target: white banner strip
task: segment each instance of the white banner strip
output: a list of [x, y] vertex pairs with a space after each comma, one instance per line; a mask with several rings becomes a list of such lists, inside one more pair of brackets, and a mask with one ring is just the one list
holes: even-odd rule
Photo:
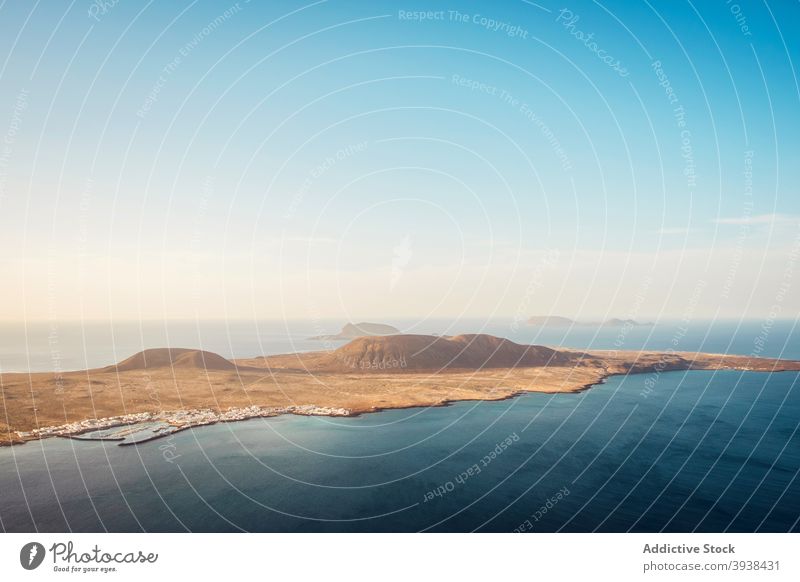
[[0, 571], [3, 580], [38, 580], [63, 579], [131, 581], [182, 579], [195, 575], [204, 580], [229, 580], [237, 576], [257, 576], [261, 579], [309, 579], [355, 581], [386, 578], [434, 580], [440, 577], [458, 580], [578, 579], [597, 580], [799, 580], [798, 536], [790, 534], [454, 534], [8, 534], [0, 535]]

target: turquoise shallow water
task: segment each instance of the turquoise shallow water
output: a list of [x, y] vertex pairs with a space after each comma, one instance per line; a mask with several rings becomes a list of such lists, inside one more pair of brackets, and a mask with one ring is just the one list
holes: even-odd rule
[[[136, 447], [119, 447], [112, 443], [53, 439], [0, 450], [0, 524], [5, 531], [515, 531], [800, 531], [800, 434], [800, 374], [799, 373], [679, 372], [611, 378], [607, 383], [580, 394], [549, 395], [532, 394], [501, 402], [465, 402], [442, 408], [385, 411], [356, 418], [279, 417], [204, 427]], [[747, 353], [759, 329], [753, 326], [742, 333], [697, 334], [705, 350]], [[798, 344], [787, 327], [784, 337], [773, 333], [769, 350], [797, 358]], [[669, 342], [670, 330], [650, 330], [663, 339]], [[643, 390], [647, 381], [656, 382], [651, 392]]]

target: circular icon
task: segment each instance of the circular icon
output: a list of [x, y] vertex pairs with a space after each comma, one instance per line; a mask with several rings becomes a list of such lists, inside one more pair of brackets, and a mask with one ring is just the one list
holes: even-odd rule
[[40, 566], [45, 557], [45, 549], [43, 545], [37, 542], [30, 542], [23, 546], [20, 552], [20, 562], [23, 568], [27, 570], [33, 570]]

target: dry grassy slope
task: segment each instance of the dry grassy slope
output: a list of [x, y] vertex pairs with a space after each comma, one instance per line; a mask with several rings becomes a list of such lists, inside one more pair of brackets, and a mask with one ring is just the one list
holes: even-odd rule
[[117, 364], [102, 369], [107, 372], [121, 372], [137, 370], [155, 369], [165, 367], [188, 369], [227, 370], [236, 370], [236, 364], [214, 353], [200, 350], [176, 348], [158, 348], [145, 350], [130, 357]]
[[382, 336], [360, 337], [333, 351], [283, 355], [238, 361], [253, 366], [345, 373], [358, 372], [414, 372], [425, 371], [554, 366], [567, 366], [580, 361], [580, 353], [553, 349], [542, 346], [521, 345], [506, 339], [484, 334], [476, 334], [447, 337], [424, 335], [402, 334], [388, 337]]

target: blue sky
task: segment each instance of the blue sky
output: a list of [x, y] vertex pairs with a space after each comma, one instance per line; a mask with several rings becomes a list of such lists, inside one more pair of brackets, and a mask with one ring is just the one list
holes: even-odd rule
[[[787, 269], [793, 269], [800, 211], [798, 155], [798, 5], [750, 2], [574, 2], [316, 2], [36, 3], [11, 0], [0, 7], [0, 129], [10, 143], [0, 165], [0, 259], [8, 277], [0, 318], [306, 317], [512, 315], [521, 309], [574, 316], [625, 315], [645, 281], [654, 280], [637, 310], [648, 316], [680, 317], [692, 306], [707, 317], [764, 317], [773, 308]], [[795, 317], [800, 304], [790, 294], [779, 302], [782, 317]], [[703, 297], [695, 302], [691, 290], [707, 279]]]

